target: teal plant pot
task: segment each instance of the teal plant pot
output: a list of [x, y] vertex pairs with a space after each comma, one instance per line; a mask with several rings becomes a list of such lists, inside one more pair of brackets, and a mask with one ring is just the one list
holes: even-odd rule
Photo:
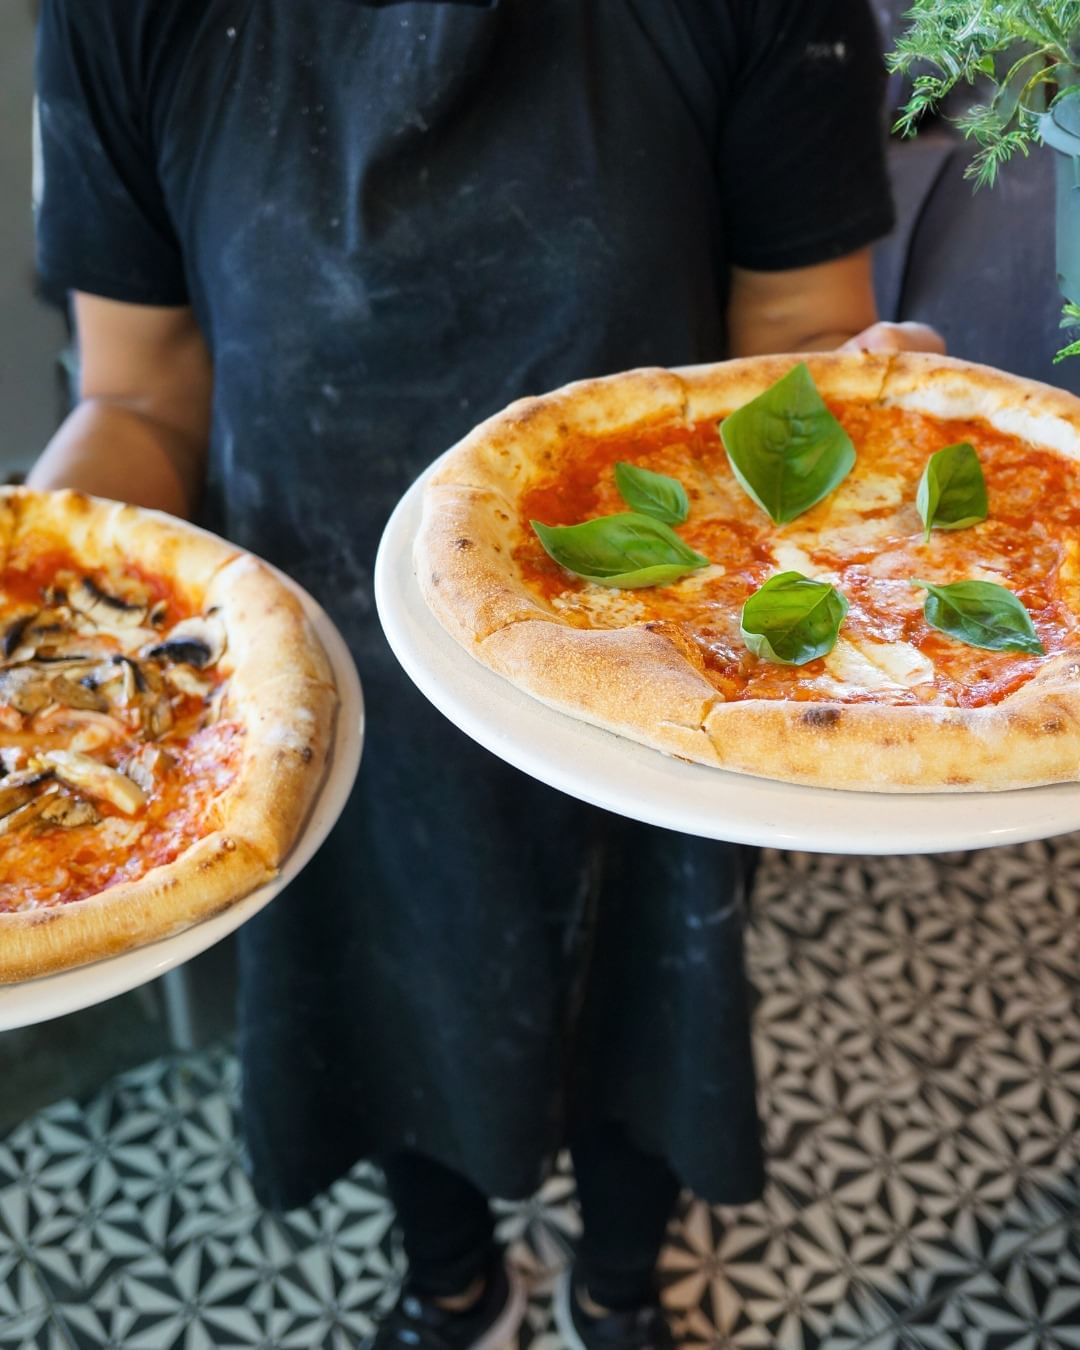
[[1057, 105], [1041, 117], [1039, 128], [1042, 140], [1055, 151], [1056, 165], [1056, 266], [1059, 286], [1066, 299], [1080, 306], [1080, 91], [1062, 99]]

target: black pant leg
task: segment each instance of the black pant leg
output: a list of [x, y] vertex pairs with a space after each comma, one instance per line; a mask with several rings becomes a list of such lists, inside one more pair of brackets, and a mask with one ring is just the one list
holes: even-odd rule
[[408, 1259], [410, 1285], [420, 1294], [431, 1298], [452, 1297], [463, 1292], [490, 1269], [495, 1254], [494, 1223], [487, 1198], [471, 1182], [453, 1170], [416, 1152], [401, 1151], [384, 1158], [382, 1165]]
[[578, 1254], [577, 1276], [594, 1301], [615, 1311], [638, 1307], [653, 1294], [655, 1267], [679, 1190], [678, 1180], [663, 1158], [639, 1151], [619, 1124], [605, 1123], [583, 1128], [572, 1142], [572, 1153], [583, 1219], [583, 1235]]

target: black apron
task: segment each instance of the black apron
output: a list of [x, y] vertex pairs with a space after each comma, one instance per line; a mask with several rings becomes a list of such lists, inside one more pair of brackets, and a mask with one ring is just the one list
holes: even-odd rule
[[[272, 130], [290, 175], [287, 203], [273, 182], [221, 181], [220, 192], [245, 195], [245, 219], [209, 266], [198, 292], [218, 295], [203, 321], [216, 339], [215, 499], [223, 532], [282, 565], [320, 600], [347, 635], [364, 684], [368, 730], [359, 782], [339, 827], [299, 881], [241, 933], [241, 1040], [246, 1135], [259, 1195], [280, 1207], [301, 1203], [363, 1156], [410, 1146], [459, 1170], [491, 1194], [527, 1195], [574, 1120], [619, 1119], [641, 1147], [666, 1155], [684, 1183], [713, 1200], [749, 1200], [761, 1186], [761, 1166], [741, 950], [742, 896], [738, 850], [616, 820], [524, 777], [467, 740], [416, 694], [386, 648], [371, 601], [374, 551], [389, 513], [416, 473], [476, 420], [515, 397], [583, 376], [650, 362], [686, 362], [722, 352], [720, 234], [708, 145], [685, 99], [665, 92], [656, 49], [633, 23], [586, 24], [575, 4], [558, 3], [539, 22], [514, 5], [515, 49], [537, 62], [528, 81], [507, 66], [509, 7], [403, 4], [360, 10], [338, 6], [343, 76], [362, 118], [321, 90], [300, 49], [281, 49], [267, 8], [252, 6], [236, 37], [236, 90], [223, 119], [253, 116], [242, 104], [250, 61], [289, 112]], [[243, 281], [288, 266], [281, 295], [252, 294]], [[269, 362], [283, 393], [259, 412]], [[263, 338], [236, 344], [218, 335], [256, 330]], [[279, 55], [273, 72], [260, 63], [260, 46]], [[513, 133], [490, 132], [499, 108]]]

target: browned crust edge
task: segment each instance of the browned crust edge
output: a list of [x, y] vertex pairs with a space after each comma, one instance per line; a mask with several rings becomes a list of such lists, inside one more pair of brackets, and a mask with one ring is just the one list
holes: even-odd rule
[[67, 490], [40, 492], [24, 488], [4, 489], [4, 501], [15, 515], [14, 544], [37, 537], [53, 539], [89, 567], [109, 567], [135, 561], [147, 571], [168, 577], [186, 598], [199, 605], [215, 574], [231, 560], [243, 554], [241, 549], [164, 513]]
[[1073, 459], [1080, 459], [1080, 400], [1059, 388], [975, 363], [923, 353], [895, 353], [892, 358], [880, 401], [887, 406], [896, 406], [941, 417], [964, 418], [984, 418], [1003, 432], [1028, 440]]
[[[823, 394], [893, 404], [943, 416], [977, 416], [1080, 459], [1080, 402], [1060, 390], [956, 359], [911, 353], [866, 354], [829, 353], [753, 358], [671, 372], [648, 370], [571, 385], [542, 398], [520, 402], [480, 426], [441, 463], [426, 492], [414, 556], [420, 589], [439, 621], [476, 659], [553, 708], [675, 756], [751, 775], [822, 787], [890, 792], [1003, 790], [1080, 779], [1080, 651], [1050, 660], [1038, 677], [999, 704], [979, 709], [755, 700], [727, 703], [658, 625], [605, 630], [573, 628], [528, 591], [510, 562], [516, 513], [512, 503], [567, 435], [598, 434], [660, 418], [721, 416], [762, 391], [800, 360], [806, 360]], [[541, 451], [535, 464], [529, 459], [534, 437]]]
[[242, 760], [234, 783], [212, 803], [210, 818], [220, 829], [249, 841], [274, 868], [284, 860], [299, 835], [327, 771], [339, 698], [328, 661], [299, 600], [262, 564], [248, 554], [234, 560], [216, 574], [206, 593], [206, 605], [221, 610], [229, 642], [223, 661], [230, 679], [221, 717], [238, 720], [246, 727]]
[[0, 984], [28, 980], [115, 955], [174, 934], [229, 907], [275, 875], [274, 870], [250, 844], [217, 831], [200, 840], [172, 863], [154, 869], [135, 882], [121, 883], [89, 898], [53, 908], [0, 914]]

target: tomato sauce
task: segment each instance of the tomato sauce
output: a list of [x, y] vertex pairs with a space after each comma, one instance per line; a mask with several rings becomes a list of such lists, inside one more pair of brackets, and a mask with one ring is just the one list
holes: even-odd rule
[[[130, 817], [97, 796], [91, 799], [101, 822], [92, 826], [59, 827], [29, 824], [0, 835], [0, 913], [30, 911], [74, 902], [123, 882], [137, 880], [156, 867], [170, 863], [214, 827], [207, 820], [208, 805], [236, 779], [243, 748], [243, 727], [226, 720], [207, 725], [209, 699], [224, 677], [213, 669], [200, 674], [213, 687], [207, 697], [170, 690], [172, 728], [153, 742], [168, 755], [168, 770], [156, 777], [144, 807]], [[64, 589], [87, 577], [107, 593], [123, 598], [137, 592], [151, 606], [165, 605], [158, 628], [162, 633], [197, 612], [197, 606], [169, 581], [128, 564], [119, 575], [85, 569], [67, 551], [32, 538], [12, 551], [0, 580], [0, 629], [4, 626], [3, 612], [15, 614], [46, 605], [50, 591]], [[6, 710], [21, 730], [0, 729], [0, 748], [19, 746], [31, 753], [66, 746], [72, 730], [62, 722], [52, 731], [34, 731], [32, 718]], [[122, 771], [131, 753], [145, 743], [133, 721], [130, 735], [115, 739], [94, 750], [94, 758]], [[114, 721], [123, 725], [126, 713], [118, 708]]]
[[[833, 401], [829, 405], [851, 438], [859, 458], [850, 476], [830, 496], [787, 525], [775, 526], [735, 480], [715, 423], [657, 427], [567, 447], [566, 460], [521, 499], [522, 543], [515, 554], [530, 588], [568, 623], [592, 627], [661, 620], [673, 623], [699, 648], [706, 676], [727, 699], [775, 698], [977, 707], [999, 702], [1035, 675], [1046, 657], [973, 648], [930, 627], [921, 614], [926, 593], [908, 585], [912, 576], [944, 583], [970, 578], [998, 581], [1025, 603], [1048, 656], [1078, 643], [1080, 580], [1067, 574], [1067, 544], [1080, 537], [1080, 465], [977, 421], [940, 419], [909, 411]], [[557, 526], [629, 509], [615, 487], [614, 464], [621, 459], [681, 480], [692, 503], [689, 518], [675, 530], [689, 545], [709, 558], [714, 567], [671, 585], [621, 593], [618, 606], [550, 559], [528, 525], [530, 519]], [[856, 641], [908, 644], [933, 664], [933, 674], [906, 687], [866, 688], [830, 681], [825, 658], [794, 668], [754, 658], [742, 643], [738, 621], [744, 601], [777, 570], [795, 570], [832, 581], [851, 603], [839, 636]], [[934, 451], [964, 440], [974, 445], [987, 483], [989, 514], [986, 522], [956, 531], [934, 530], [928, 543], [915, 507], [916, 490], [927, 460]], [[808, 565], [789, 566], [777, 549], [796, 547]]]

